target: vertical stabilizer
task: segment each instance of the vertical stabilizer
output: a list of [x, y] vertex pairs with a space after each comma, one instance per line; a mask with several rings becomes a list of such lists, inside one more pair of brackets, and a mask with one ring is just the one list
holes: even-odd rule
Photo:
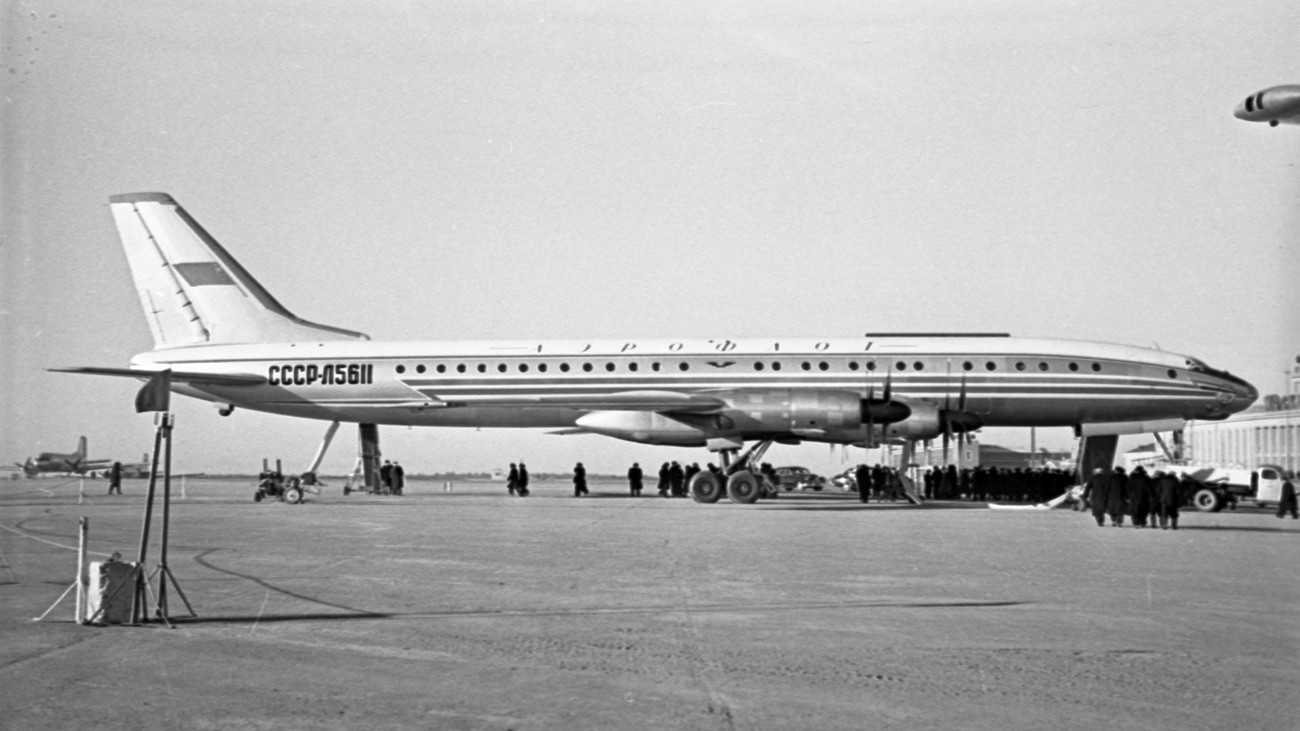
[[74, 454], [74, 461], [79, 462], [85, 460], [88, 454], [88, 448], [87, 439], [83, 434], [79, 439], [77, 451]]
[[111, 196], [110, 206], [155, 344], [155, 349], [194, 345], [369, 339], [364, 334], [304, 321], [286, 310], [170, 196], [164, 193], [135, 193]]

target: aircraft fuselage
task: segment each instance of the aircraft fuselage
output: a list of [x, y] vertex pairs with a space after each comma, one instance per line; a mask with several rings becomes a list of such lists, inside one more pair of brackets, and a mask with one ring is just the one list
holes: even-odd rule
[[795, 339], [454, 342], [390, 342], [352, 341], [187, 347], [138, 354], [132, 367], [263, 377], [261, 385], [173, 385], [175, 391], [219, 403], [296, 417], [392, 425], [573, 428], [648, 443], [699, 444], [710, 435], [840, 442], [860, 441], [864, 425], [856, 404], [868, 394], [880, 395], [889, 383], [894, 399], [911, 405], [913, 413], [898, 435], [925, 439], [938, 433], [932, 414], [965, 396], [963, 410], [984, 426], [1063, 426], [1144, 419], [1219, 419], [1248, 407], [1258, 393], [1246, 382], [1189, 357], [1148, 349], [1097, 342], [999, 337], [868, 337], [860, 339]]

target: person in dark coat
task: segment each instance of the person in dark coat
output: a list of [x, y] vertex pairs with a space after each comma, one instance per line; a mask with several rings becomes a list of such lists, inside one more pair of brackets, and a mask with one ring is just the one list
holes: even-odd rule
[[575, 466], [573, 474], [574, 491], [574, 496], [578, 497], [589, 494], [586, 481], [586, 470], [580, 461]]
[[860, 503], [868, 503], [871, 479], [870, 470], [865, 464], [860, 464], [855, 471], [855, 476], [856, 486], [859, 497]]
[[1129, 511], [1135, 528], [1145, 528], [1147, 524], [1147, 518], [1152, 506], [1151, 493], [1152, 485], [1144, 468], [1138, 465], [1129, 476], [1127, 484]]
[[1181, 484], [1179, 478], [1171, 473], [1157, 472], [1153, 488], [1153, 495], [1155, 506], [1155, 510], [1161, 530], [1171, 527], [1176, 530], [1182, 497]]
[[517, 466], [515, 463], [511, 463], [507, 479], [507, 484], [508, 494], [512, 496], [516, 494], [519, 483], [519, 474]]
[[629, 483], [629, 487], [631, 496], [636, 497], [640, 496], [643, 485], [643, 472], [638, 463], [634, 463], [627, 473]]
[[659, 478], [657, 487], [660, 497], [668, 497], [670, 485], [670, 473], [671, 469], [669, 463], [665, 462], [661, 467], [658, 474]]
[[121, 489], [122, 469], [120, 461], [115, 461], [112, 466], [109, 473], [109, 479], [108, 494], [111, 495], [113, 494], [122, 495]]
[[404, 474], [404, 469], [399, 462], [394, 461], [391, 469], [390, 476], [392, 487], [392, 494], [401, 496], [403, 493], [405, 483]]
[[1085, 485], [1082, 497], [1085, 504], [1089, 506], [1093, 516], [1099, 527], [1103, 527], [1105, 523], [1105, 518], [1108, 501], [1108, 489], [1109, 479], [1102, 468], [1095, 468], [1092, 475], [1088, 479]]
[[386, 459], [380, 469], [381, 494], [390, 494], [392, 487], [392, 463]]
[[1293, 519], [1300, 519], [1300, 515], [1297, 508], [1297, 497], [1295, 487], [1291, 479], [1285, 479], [1281, 488], [1281, 493], [1278, 510], [1276, 514], [1278, 518], [1284, 518], [1289, 513]]
[[518, 494], [522, 496], [527, 496], [529, 493], [528, 485], [529, 485], [530, 478], [525, 464], [521, 461], [519, 464], [519, 474], [517, 490]]
[[1127, 478], [1125, 471], [1122, 467], [1116, 466], [1108, 478], [1106, 511], [1111, 518], [1113, 526], [1118, 527], [1123, 525], [1124, 516], [1128, 507]]
[[671, 494], [676, 497], [684, 495], [683, 480], [684, 482], [684, 469], [678, 462], [673, 461], [670, 466], [669, 472], [670, 490]]

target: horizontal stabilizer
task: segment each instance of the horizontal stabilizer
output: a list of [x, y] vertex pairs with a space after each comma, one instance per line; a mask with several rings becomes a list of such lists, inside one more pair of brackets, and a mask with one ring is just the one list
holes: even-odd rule
[[[265, 376], [242, 374], [216, 374], [173, 370], [170, 378], [174, 382], [198, 385], [233, 386], [253, 386], [265, 384], [267, 380]], [[144, 380], [152, 378], [158, 371], [141, 369], [94, 367], [76, 367], [72, 368], [53, 368], [48, 370], [58, 372], [133, 378]]]

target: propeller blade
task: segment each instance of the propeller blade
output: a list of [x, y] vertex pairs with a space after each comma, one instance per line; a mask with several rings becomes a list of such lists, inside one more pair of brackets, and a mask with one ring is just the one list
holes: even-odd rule
[[949, 448], [951, 437], [951, 429], [947, 428], [948, 424], [945, 418], [945, 428], [942, 435], [942, 446], [943, 464], [946, 466], [949, 462]]

